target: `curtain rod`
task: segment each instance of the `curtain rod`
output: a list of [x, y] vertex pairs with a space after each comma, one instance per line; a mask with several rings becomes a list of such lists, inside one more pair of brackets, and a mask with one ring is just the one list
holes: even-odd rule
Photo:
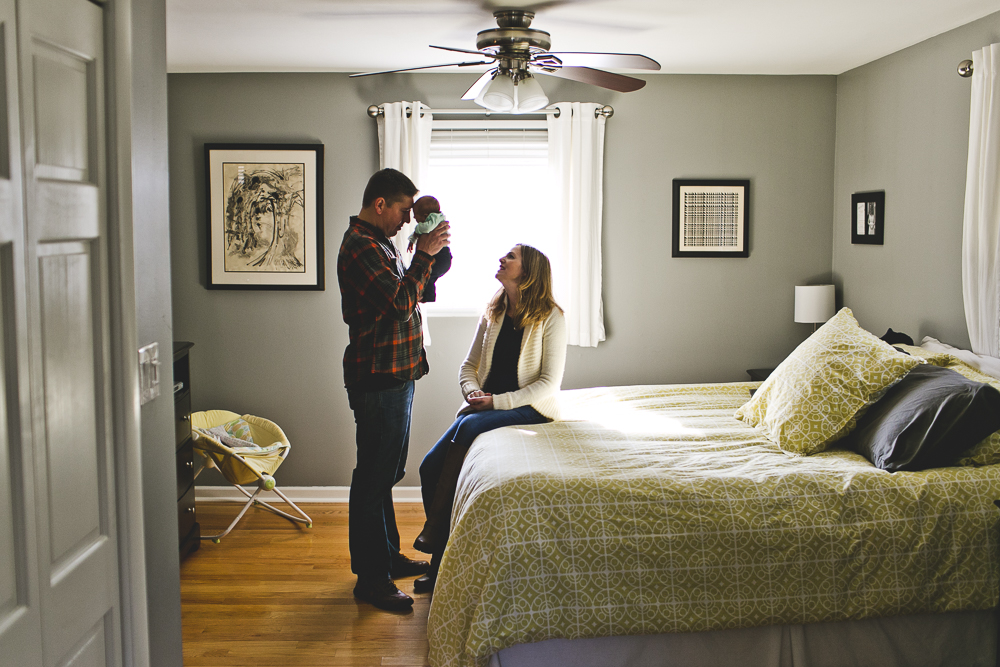
[[[474, 109], [470, 108], [454, 109], [432, 109], [425, 109], [433, 114], [448, 115], [484, 115], [489, 116], [493, 115], [512, 116], [541, 115], [547, 115], [551, 114], [558, 118], [560, 114], [560, 109], [544, 109], [536, 111], [514, 114], [506, 112], [497, 112], [484, 109]], [[614, 110], [610, 105], [606, 105], [595, 109], [595, 117], [602, 116], [609, 118], [614, 115]], [[378, 105], [370, 105], [367, 110], [368, 115], [373, 118], [384, 114], [383, 106]], [[408, 116], [412, 113], [408, 111]]]
[[959, 75], [964, 78], [970, 78], [973, 74], [973, 61], [968, 59], [967, 59], [960, 62], [957, 70]]

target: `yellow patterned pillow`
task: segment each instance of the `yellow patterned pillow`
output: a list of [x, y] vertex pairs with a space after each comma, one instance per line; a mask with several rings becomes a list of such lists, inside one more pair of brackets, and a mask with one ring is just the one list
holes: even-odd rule
[[964, 364], [957, 358], [949, 354], [945, 353], [931, 351], [921, 347], [902, 344], [893, 345], [894, 347], [914, 356], [924, 360], [925, 363], [936, 366], [949, 368], [956, 364]]
[[736, 411], [735, 417], [757, 427], [787, 453], [808, 455], [823, 451], [853, 428], [860, 413], [923, 360], [898, 351], [860, 327], [848, 308], [844, 308], [790, 354], [757, 390], [751, 400]]

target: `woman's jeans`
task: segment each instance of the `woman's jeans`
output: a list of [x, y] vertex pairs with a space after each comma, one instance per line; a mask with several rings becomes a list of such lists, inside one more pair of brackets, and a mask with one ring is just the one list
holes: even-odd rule
[[[453, 498], [456, 488], [461, 465], [456, 461], [456, 457], [464, 457], [476, 437], [482, 434], [505, 426], [538, 424], [550, 421], [529, 405], [509, 410], [488, 410], [459, 416], [423, 459], [419, 469], [423, 502], [428, 521], [441, 520], [447, 528]], [[431, 518], [434, 505], [445, 508], [445, 516]], [[438, 560], [443, 549], [443, 542], [434, 557]], [[455, 464], [446, 466], [446, 461], [450, 457]], [[437, 494], [444, 494], [435, 502]], [[441, 474], [447, 468], [447, 474]]]
[[357, 465], [353, 472], [349, 498], [349, 541], [352, 571], [360, 577], [389, 578], [392, 560], [399, 554], [399, 536], [393, 508], [392, 488], [405, 474], [414, 387], [414, 381], [407, 381], [394, 388], [376, 391], [348, 390], [349, 401], [356, 420]]

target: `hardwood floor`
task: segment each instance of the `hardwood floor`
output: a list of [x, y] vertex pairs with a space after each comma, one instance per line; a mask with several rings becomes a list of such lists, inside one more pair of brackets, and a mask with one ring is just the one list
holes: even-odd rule
[[[428, 666], [426, 628], [430, 594], [413, 595], [413, 577], [396, 581], [400, 589], [414, 597], [413, 612], [385, 612], [354, 599], [352, 592], [356, 579], [349, 567], [347, 504], [306, 504], [301, 506], [314, 520], [311, 530], [256, 507], [250, 510], [233, 531], [218, 544], [207, 541], [180, 564], [185, 667], [274, 666], [318, 667], [395, 665]], [[395, 506], [404, 554], [414, 557], [420, 556], [410, 548], [423, 523], [423, 507], [418, 503], [400, 503]], [[230, 503], [200, 503], [197, 511], [203, 535], [221, 533], [238, 511], [239, 505]]]

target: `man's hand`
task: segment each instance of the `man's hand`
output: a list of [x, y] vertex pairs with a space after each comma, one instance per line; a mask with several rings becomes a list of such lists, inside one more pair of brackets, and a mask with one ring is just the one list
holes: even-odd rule
[[425, 252], [430, 255], [434, 256], [442, 249], [450, 244], [449, 238], [451, 233], [449, 232], [450, 226], [448, 221], [442, 221], [439, 225], [429, 232], [418, 237], [416, 245], [416, 250]]

